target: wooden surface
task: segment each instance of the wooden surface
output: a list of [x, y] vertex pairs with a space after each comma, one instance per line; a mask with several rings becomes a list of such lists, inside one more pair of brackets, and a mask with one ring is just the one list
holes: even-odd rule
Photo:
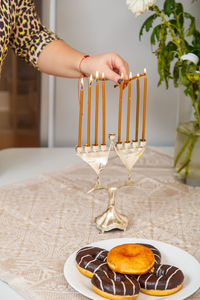
[[[8, 54], [2, 70], [0, 81], [0, 149], [3, 149], [11, 147], [34, 147], [39, 146], [39, 133], [40, 111], [40, 73], [32, 67], [25, 63], [22, 58], [17, 57], [11, 49]], [[35, 1], [38, 12], [40, 11], [39, 1]]]

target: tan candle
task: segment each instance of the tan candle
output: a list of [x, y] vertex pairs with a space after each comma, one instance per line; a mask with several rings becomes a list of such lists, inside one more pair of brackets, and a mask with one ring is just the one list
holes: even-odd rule
[[123, 77], [123, 72], [121, 75], [122, 82], [121, 80], [120, 86], [120, 90], [119, 103], [119, 110], [118, 125], [118, 143], [121, 143], [121, 127], [122, 111], [122, 105], [123, 89], [124, 82]]
[[80, 98], [80, 102], [79, 117], [79, 125], [78, 140], [78, 147], [81, 147], [81, 141], [82, 127], [82, 123], [83, 107], [83, 79], [82, 77], [81, 82]]
[[139, 120], [139, 113], [140, 97], [140, 92], [139, 77], [141, 75], [137, 74], [137, 97], [136, 112], [136, 124], [135, 137], [135, 141], [138, 141], [138, 136]]
[[105, 104], [105, 82], [104, 73], [102, 73], [102, 111], [103, 117], [102, 132], [102, 144], [104, 145], [106, 144], [105, 139], [105, 134], [106, 128], [105, 130], [106, 122], [105, 113], [106, 109]]
[[[129, 140], [129, 136], [130, 122], [130, 112], [131, 96], [131, 80], [129, 80], [128, 85], [128, 94], [127, 109], [127, 128], [126, 141], [128, 144]], [[132, 74], [130, 71], [129, 78], [129, 79], [132, 78]]]
[[87, 145], [90, 146], [90, 127], [91, 111], [91, 91], [93, 78], [92, 77], [92, 73], [90, 76], [90, 82], [88, 88], [88, 115], [87, 130]]
[[99, 75], [97, 71], [96, 74], [96, 102], [95, 117], [95, 145], [98, 145], [98, 110], [99, 94], [99, 85], [98, 81]]
[[145, 76], [144, 77], [144, 91], [143, 106], [143, 120], [142, 135], [142, 141], [145, 141], [145, 132], [146, 116], [146, 106], [147, 90], [147, 80], [146, 73], [146, 69], [144, 69]]
[[[137, 74], [137, 76], [134, 76], [128, 79], [129, 80], [124, 80], [124, 84], [128, 83], [128, 82], [136, 79], [140, 77], [145, 76], [145, 73], [140, 73], [142, 74]], [[118, 87], [117, 83], [115, 86], [114, 84], [114, 87]]]

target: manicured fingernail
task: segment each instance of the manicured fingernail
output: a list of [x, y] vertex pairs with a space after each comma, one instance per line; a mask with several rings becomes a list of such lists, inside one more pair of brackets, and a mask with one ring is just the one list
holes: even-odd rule
[[118, 82], [120, 85], [122, 81], [122, 79], [119, 79]]

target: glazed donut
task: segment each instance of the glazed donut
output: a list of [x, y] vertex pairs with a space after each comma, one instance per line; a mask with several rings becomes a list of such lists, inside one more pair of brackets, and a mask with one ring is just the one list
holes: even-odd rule
[[147, 247], [153, 252], [155, 260], [155, 264], [160, 264], [161, 260], [161, 254], [159, 250], [154, 246], [149, 244], [140, 244]]
[[107, 252], [105, 249], [89, 246], [87, 247], [82, 248], [77, 252], [76, 257], [76, 265], [79, 271], [85, 275], [91, 278], [92, 278], [94, 272], [98, 270], [100, 266], [107, 265], [106, 261], [107, 257], [108, 250]]
[[184, 277], [184, 276], [181, 270], [174, 266], [161, 264], [160, 265], [156, 265], [154, 266], [154, 270], [153, 272], [149, 272], [146, 274], [140, 275], [137, 279], [139, 283], [141, 288], [141, 292], [145, 293], [146, 294], [158, 296], [169, 295], [175, 293], [181, 289], [183, 285]]
[[153, 252], [147, 247], [143, 245], [139, 244], [125, 244], [115, 247], [108, 252], [107, 261], [108, 265], [113, 271], [125, 274], [136, 274], [138, 275], [147, 273], [154, 266], [155, 260]]
[[99, 270], [95, 272], [93, 276], [91, 281], [93, 290], [98, 294], [103, 297], [114, 300], [127, 299], [131, 300], [136, 299], [139, 293], [140, 289], [138, 281], [132, 276], [130, 275], [126, 275], [118, 273], [115, 272], [109, 269], [108, 264], [107, 266], [103, 266], [103, 268], [100, 267]]

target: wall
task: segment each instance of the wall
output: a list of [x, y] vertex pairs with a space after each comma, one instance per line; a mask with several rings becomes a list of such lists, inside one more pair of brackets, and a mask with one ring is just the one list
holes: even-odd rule
[[[149, 12], [137, 18], [128, 10], [125, 0], [76, 0], [72, 1], [66, 0], [59, 0], [57, 3], [57, 34], [72, 46], [88, 54], [93, 55], [111, 51], [118, 52], [124, 59], [128, 61], [131, 71], [134, 73], [142, 72], [145, 66], [147, 68], [148, 76], [148, 94], [146, 132], [147, 144], [167, 146], [173, 145], [174, 141], [176, 124], [179, 93], [171, 84], [169, 90], [166, 90], [165, 86], [157, 87], [157, 83], [159, 78], [157, 72], [157, 62], [150, 46], [149, 39], [151, 35], [145, 34], [140, 42], [138, 36], [141, 25], [147, 17]], [[56, 103], [55, 144], [58, 146], [73, 146], [77, 144], [78, 121], [78, 113], [79, 109], [77, 80], [73, 79], [56, 78]], [[107, 96], [107, 120], [107, 128], [108, 132], [114, 131], [117, 132], [118, 106], [118, 90], [113, 88], [113, 84], [107, 82], [106, 92]], [[199, 7], [199, 2], [192, 4], [187, 0], [183, 0], [184, 6], [198, 16]], [[126, 101], [124, 101], [123, 112], [123, 120], [126, 120]], [[86, 143], [86, 129], [84, 126], [83, 131], [83, 143]], [[122, 137], [125, 138], [125, 126], [122, 127]], [[133, 133], [134, 129], [132, 125], [131, 132]], [[86, 113], [83, 118], [87, 118]]]
[[[41, 106], [40, 111], [41, 115], [40, 120], [40, 145], [43, 146], [47, 146], [48, 144], [48, 109], [49, 89], [49, 76], [43, 73], [41, 77]], [[48, 28], [49, 26], [49, 16], [50, 4], [50, 0], [46, 0], [41, 2], [42, 14], [41, 16], [43, 24]]]

